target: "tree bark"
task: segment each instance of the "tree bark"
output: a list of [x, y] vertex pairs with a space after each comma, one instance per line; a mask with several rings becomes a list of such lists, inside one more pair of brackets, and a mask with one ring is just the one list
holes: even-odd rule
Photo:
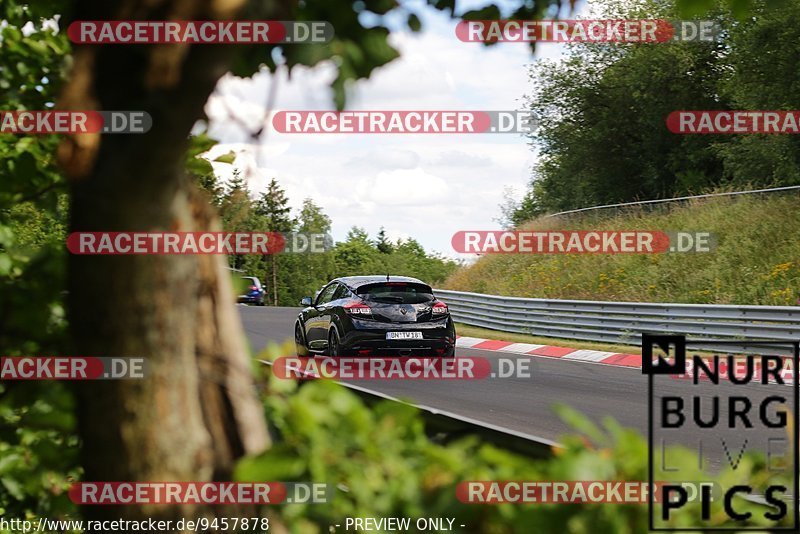
[[[252, 383], [250, 363], [224, 257], [161, 255], [91, 256], [71, 255], [68, 262], [68, 314], [76, 354], [102, 356], [134, 356], [147, 358], [149, 374], [142, 380], [100, 381], [78, 386], [78, 413], [85, 481], [188, 481], [229, 480], [235, 459], [247, 453], [259, 453], [270, 444], [262, 407]], [[76, 46], [73, 72], [58, 105], [66, 109], [146, 110], [153, 118], [153, 128], [145, 135], [78, 136], [64, 141], [59, 158], [72, 182], [70, 231], [133, 231], [150, 232], [220, 230], [218, 220], [187, 177], [183, 167], [188, 135], [217, 81], [227, 70], [235, 50], [228, 46]], [[131, 1], [121, 2], [88, 1], [80, 3], [75, 17], [82, 20], [169, 18], [197, 19], [231, 18], [228, 12], [210, 11], [210, 3], [230, 8], [241, 1]], [[83, 511], [86, 518], [177, 518], [209, 513], [198, 507], [133, 506], [121, 507], [89, 506]]]

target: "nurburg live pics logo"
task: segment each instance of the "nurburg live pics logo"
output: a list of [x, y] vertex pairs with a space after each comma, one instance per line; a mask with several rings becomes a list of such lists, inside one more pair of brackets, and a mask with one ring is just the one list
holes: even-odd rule
[[[701, 490], [698, 502], [691, 503], [679, 482], [665, 483], [657, 489], [661, 495], [649, 496], [649, 527], [651, 531], [796, 531], [800, 524], [797, 504], [798, 488], [798, 381], [795, 371], [790, 384], [784, 369], [790, 364], [796, 371], [800, 354], [800, 342], [748, 341], [748, 348], [782, 355], [734, 354], [727, 351], [735, 342], [703, 339], [691, 341], [722, 355], [686, 357], [687, 339], [682, 335], [654, 335], [642, 333], [642, 373], [648, 376], [648, 460], [649, 482], [657, 480], [678, 480], [690, 470], [696, 475], [695, 464], [703, 473], [725, 471], [719, 497], [715, 499], [709, 491]], [[766, 463], [758, 477], [751, 476], [751, 462], [743, 455], [755, 451], [762, 451]], [[679, 388], [671, 377], [688, 374], [689, 380], [682, 380]], [[697, 518], [698, 524], [687, 523], [686, 518]], [[656, 381], [660, 384], [657, 392], [653, 387]]]

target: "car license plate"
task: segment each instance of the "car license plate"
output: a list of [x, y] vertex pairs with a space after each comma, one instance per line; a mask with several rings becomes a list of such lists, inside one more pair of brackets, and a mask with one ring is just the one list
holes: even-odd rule
[[386, 332], [386, 339], [390, 340], [423, 339], [422, 332]]

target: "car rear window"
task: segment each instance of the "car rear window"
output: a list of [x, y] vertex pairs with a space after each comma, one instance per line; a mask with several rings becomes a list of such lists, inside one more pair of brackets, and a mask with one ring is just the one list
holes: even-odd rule
[[400, 282], [383, 282], [379, 283], [366, 285], [358, 288], [357, 293], [365, 299], [376, 302], [388, 303], [419, 304], [433, 300], [433, 293], [431, 287], [424, 284]]

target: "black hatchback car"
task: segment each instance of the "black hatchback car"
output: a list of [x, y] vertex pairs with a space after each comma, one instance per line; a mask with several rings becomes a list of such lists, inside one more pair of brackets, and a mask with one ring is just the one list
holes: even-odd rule
[[351, 355], [356, 356], [399, 356], [453, 357], [456, 337], [454, 325], [446, 305], [435, 297], [430, 286], [414, 278], [382, 275], [336, 278], [322, 288], [313, 301], [310, 297], [302, 298], [301, 305], [306, 306], [299, 315], [295, 327], [295, 340], [299, 357], [317, 353], [333, 356]]

